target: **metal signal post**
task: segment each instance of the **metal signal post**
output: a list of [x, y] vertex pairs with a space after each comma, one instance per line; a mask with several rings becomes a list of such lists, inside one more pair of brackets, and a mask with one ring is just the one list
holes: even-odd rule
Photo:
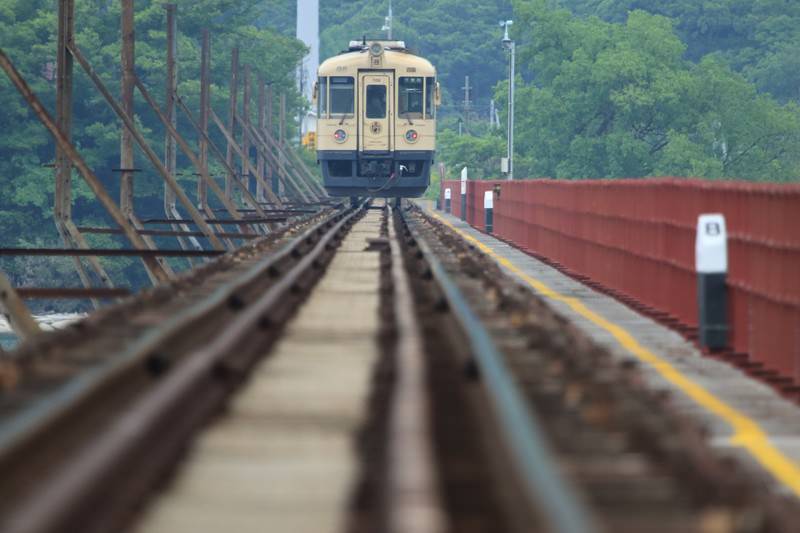
[[513, 179], [513, 164], [514, 142], [514, 99], [515, 77], [515, 42], [509, 38], [509, 26], [513, 24], [512, 20], [501, 21], [500, 24], [504, 29], [504, 36], [502, 40], [503, 45], [510, 51], [509, 80], [509, 89], [507, 139], [508, 137], [507, 147], [508, 169], [507, 177], [508, 181]]

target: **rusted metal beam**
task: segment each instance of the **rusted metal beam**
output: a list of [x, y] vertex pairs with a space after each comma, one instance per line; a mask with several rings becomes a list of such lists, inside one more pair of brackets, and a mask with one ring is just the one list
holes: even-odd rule
[[[266, 193], [262, 184], [266, 179], [266, 159], [260, 151], [257, 151], [257, 160], [256, 173], [259, 177], [256, 187], [256, 197], [259, 202], [266, 202]], [[265, 129], [266, 99], [266, 88], [263, 80], [259, 75], [258, 82], [258, 129], [262, 131]]]
[[[274, 97], [272, 84], [267, 86], [267, 93], [266, 126], [263, 132], [265, 136], [274, 134], [273, 115], [273, 97]], [[279, 177], [272, 164], [267, 164], [267, 176], [271, 181], [272, 190], [278, 197], [281, 194]]]
[[[248, 223], [272, 223], [286, 220], [287, 216], [268, 216], [257, 218], [253, 217], [249, 217], [245, 219]], [[209, 221], [213, 220], [214, 224], [232, 224], [241, 225], [242, 219], [209, 219]], [[148, 224], [163, 224], [168, 223], [173, 219], [160, 219], [154, 218], [152, 219], [147, 219], [143, 220], [143, 223]], [[192, 224], [195, 222], [190, 219], [179, 219], [178, 222]]]
[[[216, 182], [202, 166], [197, 156], [183, 137], [167, 119], [156, 102], [151, 96], [141, 80], [137, 77], [135, 80], [135, 84], [142, 96], [161, 121], [169, 133], [176, 141], [181, 150], [190, 161], [201, 177], [220, 200], [232, 218], [237, 219], [240, 217], [237, 206], [233, 202], [229, 195], [226, 195]], [[255, 199], [250, 194], [249, 199], [256, 205]], [[248, 196], [249, 192], [244, 190], [245, 195]], [[260, 211], [260, 207], [254, 207]]]
[[303, 179], [289, 170], [297, 170], [291, 166], [286, 164], [287, 158], [275, 140], [268, 135], [264, 136], [249, 125], [247, 126], [256, 142], [256, 148], [262, 152], [274, 165], [277, 169], [279, 174], [284, 180], [284, 185], [295, 193], [301, 201], [306, 202], [319, 200], [319, 197], [305, 184]]
[[17, 287], [16, 291], [19, 297], [23, 299], [88, 299], [111, 298], [121, 298], [131, 295], [131, 290], [124, 288], [63, 288]]
[[[218, 115], [217, 115], [212, 108], [210, 111], [211, 119], [226, 139], [228, 143], [228, 147], [234, 151], [238, 155], [242, 153], [241, 148], [231, 134]], [[245, 170], [248, 174], [253, 174], [255, 177], [255, 172], [249, 164]], [[262, 148], [257, 146], [257, 150]]]
[[319, 182], [315, 178], [313, 174], [300, 156], [295, 150], [286, 150], [299, 170], [305, 177], [308, 183], [318, 196], [327, 196], [327, 192]]
[[[184, 230], [148, 230], [138, 230], [141, 235], [159, 236], [194, 237], [206, 237], [203, 233], [198, 231]], [[116, 228], [86, 227], [81, 227], [80, 229], [83, 233], [92, 234], [110, 234], [114, 235], [122, 233], [122, 229]], [[253, 234], [225, 233], [218, 233], [217, 235], [222, 238], [241, 239], [248, 239], [246, 240], [261, 238], [261, 236]], [[174, 219], [167, 218], [166, 220], [174, 221]]]
[[242, 154], [242, 162], [241, 167], [245, 186], [250, 192], [250, 178], [244, 169], [251, 167], [250, 148], [250, 138], [247, 126], [250, 120], [251, 86], [251, 72], [250, 65], [244, 65], [243, 80], [243, 91], [242, 114], [245, 122], [241, 126], [242, 144], [241, 142]]
[[[190, 119], [198, 130], [199, 136], [198, 145], [201, 164], [206, 171], [208, 170], [208, 153], [209, 139], [208, 135], [210, 100], [210, 33], [208, 29], [202, 29], [200, 89], [200, 121], [199, 125], [195, 123], [193, 119]], [[207, 186], [203, 178], [198, 178], [198, 202], [203, 210], [209, 210], [207, 191]], [[180, 106], [182, 102], [176, 92], [174, 94]], [[189, 115], [187, 107], [183, 110]]]
[[[229, 110], [227, 128], [230, 133], [231, 131], [231, 136], [234, 141], [228, 141], [226, 160], [229, 168], [234, 168], [234, 159], [235, 151], [233, 145], [237, 143], [235, 141], [236, 121], [235, 116], [237, 111], [237, 107], [239, 72], [239, 48], [235, 47], [232, 51], [231, 62], [231, 72], [229, 88]], [[225, 187], [225, 193], [229, 198], [232, 192], [232, 183], [236, 173], [229, 172], [226, 176]]]
[[308, 202], [313, 200], [312, 196], [307, 195], [303, 188], [299, 185], [297, 179], [291, 171], [292, 169], [281, 162], [281, 156], [277, 153], [273, 153], [265, 142], [261, 134], [249, 125], [246, 125], [252, 133], [255, 143], [256, 149], [270, 160], [278, 171], [278, 178], [283, 182], [285, 192], [290, 193], [302, 202]]
[[[242, 182], [238, 177], [235, 170], [228, 165], [226, 158], [221, 151], [209, 137], [207, 125], [205, 130], [202, 129], [201, 125], [197, 122], [185, 102], [177, 95], [177, 101], [178, 105], [197, 132], [199, 136], [205, 140], [206, 147], [211, 149], [212, 152], [228, 173], [234, 174], [234, 181], [238, 187], [243, 188], [244, 186]], [[281, 201], [275, 196], [268, 192], [269, 198], [274, 199], [273, 203], [278, 206], [282, 205]], [[237, 144], [233, 142], [235, 149], [239, 149]], [[227, 134], [227, 129], [223, 129], [223, 134]], [[209, 206], [208, 211], [217, 211], [211, 209]], [[210, 108], [207, 108], [207, 112], [211, 112]], [[209, 119], [206, 116], [206, 121]]]
[[[173, 4], [165, 4], [166, 13], [166, 73], [165, 112], [170, 123], [173, 127], [177, 127], [177, 113], [175, 99], [178, 81], [177, 42], [177, 6]], [[169, 173], [174, 176], [177, 174], [177, 151], [175, 140], [169, 133], [165, 131], [165, 142], [164, 157], [165, 165]], [[165, 215], [169, 218], [180, 218], [177, 208], [177, 200], [175, 194], [165, 182], [164, 187], [164, 207]], [[178, 234], [177, 239], [181, 249], [203, 249], [197, 239], [186, 239]], [[173, 231], [189, 230], [174, 224]]]
[[[134, 0], [121, 0], [121, 84], [120, 103], [123, 110], [130, 117], [135, 117], [134, 91], [135, 71], [135, 41]], [[134, 140], [130, 131], [123, 127], [120, 131], [120, 162], [119, 169], [121, 173], [120, 196], [120, 207], [123, 213], [137, 229], [142, 229], [135, 214], [134, 173], [135, 175]], [[174, 273], [170, 265], [159, 258], [160, 267], [168, 276], [173, 277]], [[148, 268], [147, 273], [152, 282], [155, 286], [159, 281], [159, 276]], [[143, 235], [142, 239], [150, 249], [154, 249], [157, 245], [148, 237]]]
[[310, 195], [318, 200], [327, 195], [325, 191], [313, 178], [310, 173], [304, 175], [302, 169], [305, 166], [298, 166], [298, 162], [302, 163], [299, 157], [292, 148], [287, 145], [277, 142], [269, 135], [263, 135], [259, 134], [261, 142], [270, 146], [280, 155], [279, 159], [285, 168], [291, 168], [297, 181], [303, 185]]
[[287, 104], [286, 95], [283, 91], [279, 97], [280, 106], [279, 109], [279, 136], [278, 140], [280, 145], [282, 146], [286, 143], [287, 112]]
[[0, 272], [0, 307], [9, 324], [14, 332], [20, 339], [24, 340], [38, 334], [42, 331], [39, 326], [24, 303], [3, 272]]
[[119, 104], [110, 93], [85, 57], [73, 42], [69, 47], [71, 53], [85, 71], [109, 105], [130, 131], [137, 143], [161, 176], [170, 186], [183, 206], [188, 212], [190, 216], [207, 236], [212, 246], [218, 250], [224, 250], [225, 246], [215, 234], [172, 175], [171, 176], [167, 170], [136, 127], [131, 117], [125, 113]]
[[[97, 177], [88, 166], [70, 141], [60, 129], [1, 48], [0, 51], [0, 66], [43, 124], [50, 132], [58, 146], [70, 160], [72, 164], [79, 172], [89, 187], [112, 218], [124, 231], [125, 236], [135, 248], [145, 250], [147, 246], [110, 196]], [[160, 281], [165, 281], [170, 278], [163, 270], [155, 258], [145, 257], [145, 263], [148, 268], [158, 273]], [[73, 46], [69, 42], [68, 47], [72, 51]]]
[[[121, 0], [121, 82], [120, 105], [123, 112], [130, 117], [134, 117], [134, 91], [135, 57], [134, 9], [133, 0]], [[123, 213], [129, 217], [134, 213], [134, 199], [133, 184], [135, 163], [134, 158], [134, 140], [130, 130], [123, 127], [120, 132], [120, 166], [121, 172], [120, 195], [120, 207]]]
[[138, 256], [147, 258], [166, 257], [198, 257], [223, 255], [227, 251], [221, 250], [162, 250], [140, 249], [76, 249], [54, 248], [0, 248], [0, 256], [43, 257], [69, 257], [73, 256], [86, 257], [92, 256], [115, 257], [134, 257]]
[[[74, 39], [74, 0], [59, 0], [58, 9], [57, 60], [56, 95], [56, 125], [71, 143], [72, 137], [73, 73], [73, 59], [66, 45]], [[83, 241], [82, 236], [73, 232], [72, 215], [72, 164], [69, 158], [57, 145], [55, 159], [56, 163], [54, 201], [54, 219], [57, 230], [66, 247], [80, 247]], [[83, 287], [92, 287], [92, 282], [80, 258], [72, 258], [78, 275]], [[89, 263], [103, 284], [113, 286], [112, 281], [97, 259], [90, 259]], [[93, 299], [92, 304], [96, 309], [100, 307], [100, 302]]]

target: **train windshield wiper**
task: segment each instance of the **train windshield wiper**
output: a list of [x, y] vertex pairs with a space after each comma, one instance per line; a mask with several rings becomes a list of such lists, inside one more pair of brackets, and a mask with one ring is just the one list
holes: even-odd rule
[[401, 113], [400, 116], [402, 118], [406, 118], [404, 119], [408, 120], [409, 125], [414, 125], [412, 120], [410, 116], [410, 112], [403, 113]]

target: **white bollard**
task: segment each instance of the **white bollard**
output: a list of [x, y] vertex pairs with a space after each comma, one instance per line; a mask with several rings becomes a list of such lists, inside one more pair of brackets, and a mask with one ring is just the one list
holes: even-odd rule
[[726, 279], [728, 267], [727, 250], [727, 236], [724, 214], [703, 214], [698, 217], [695, 250], [695, 258], [697, 277], [698, 329], [700, 345], [713, 350], [726, 348], [728, 331], [727, 314], [727, 302]]
[[461, 172], [460, 194], [461, 220], [466, 220], [467, 200], [466, 194], [467, 192], [467, 186], [468, 172], [467, 167], [464, 167]]
[[493, 193], [492, 189], [484, 192], [485, 229], [486, 233], [493, 233]]

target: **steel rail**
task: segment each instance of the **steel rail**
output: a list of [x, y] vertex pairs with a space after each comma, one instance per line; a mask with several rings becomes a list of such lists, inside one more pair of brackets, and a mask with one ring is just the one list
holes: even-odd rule
[[558, 462], [548, 443], [537, 416], [529, 407], [490, 334], [473, 310], [461, 291], [427, 244], [418, 234], [415, 229], [406, 223], [407, 228], [441, 290], [450, 310], [467, 339], [475, 362], [479, 368], [481, 378], [486, 387], [492, 409], [497, 418], [504, 444], [518, 469], [527, 500], [547, 524], [551, 531], [561, 533], [594, 533], [596, 528], [586, 506], [571, 485], [562, 476], [557, 467]]
[[387, 533], [440, 533], [447, 530], [446, 514], [439, 493], [431, 433], [430, 400], [427, 388], [427, 374], [424, 359], [424, 350], [421, 326], [415, 312], [411, 285], [394, 224], [393, 210], [389, 208], [388, 238], [391, 261], [391, 271], [397, 339], [394, 350], [396, 365], [396, 383], [393, 389], [389, 417], [388, 458]]
[[[153, 471], [158, 461], [167, 462], [171, 452], [160, 450], [166, 443], [180, 449], [191, 434], [217, 409], [229, 392], [227, 375], [242, 371], [241, 354], [235, 349], [251, 337], [249, 333], [271, 327], [268, 316], [271, 309], [285, 302], [290, 295], [296, 295], [297, 284], [303, 277], [322, 267], [321, 259], [333, 255], [334, 241], [341, 238], [345, 228], [360, 214], [360, 209], [338, 213], [295, 238], [277, 252], [259, 261], [234, 281], [217, 289], [206, 299], [166, 321], [158, 330], [147, 332], [106, 369], [80, 384], [63, 387], [59, 398], [51, 398], [36, 421], [24, 416], [10, 434], [8, 425], [0, 436], [0, 458], [9, 457], [37, 435], [45, 436], [48, 424], [83, 406], [98, 405], [106, 384], [135, 370], [147, 356], [171, 339], [188, 331], [191, 326], [221, 306], [227, 305], [238, 293], [266, 276], [275, 280], [257, 299], [239, 311], [223, 333], [204, 345], [191, 349], [175, 367], [128, 403], [128, 407], [96, 434], [85, 438], [86, 442], [75, 451], [68, 461], [63, 461], [48, 480], [26, 499], [15, 505], [0, 524], [2, 531], [10, 533], [54, 532], [67, 531], [79, 524], [84, 531], [104, 530], [115, 521], [105, 516], [119, 513], [119, 500], [112, 501], [108, 509], [97, 505], [104, 488], [130, 461], [136, 478], [126, 480], [141, 492], [162, 474]], [[110, 498], [122, 498], [125, 504], [138, 503], [143, 494], [128, 497], [114, 493]], [[294, 262], [282, 276], [277, 270], [285, 258]], [[147, 449], [149, 439], [161, 443], [154, 449]], [[259, 351], [257, 346], [249, 357], [256, 358]], [[299, 249], [309, 246], [310, 250], [303, 254]], [[234, 360], [226, 364], [226, 357]]]
[[[275, 252], [268, 255], [232, 281], [218, 288], [203, 300], [165, 320], [158, 329], [147, 332], [141, 336], [107, 367], [99, 372], [104, 379], [113, 374], [121, 374], [140, 361], [142, 354], [153, 353], [170, 338], [187, 330], [191, 324], [225, 305], [237, 293], [241, 291], [282, 262], [286, 258], [294, 254], [298, 246], [314, 235], [321, 232], [335, 220], [344, 216], [346, 212], [340, 212], [317, 224], [292, 240]], [[21, 434], [19, 427], [26, 427], [25, 433], [33, 433], [41, 428], [31, 427], [32, 418], [23, 413], [15, 421], [0, 427], [0, 459], [7, 454], [8, 449], [15, 441], [15, 435]], [[89, 389], [84, 385], [77, 387], [71, 386], [64, 388], [58, 400], [52, 403], [66, 408], [71, 398], [85, 395]], [[89, 379], [100, 382], [92, 375]]]

